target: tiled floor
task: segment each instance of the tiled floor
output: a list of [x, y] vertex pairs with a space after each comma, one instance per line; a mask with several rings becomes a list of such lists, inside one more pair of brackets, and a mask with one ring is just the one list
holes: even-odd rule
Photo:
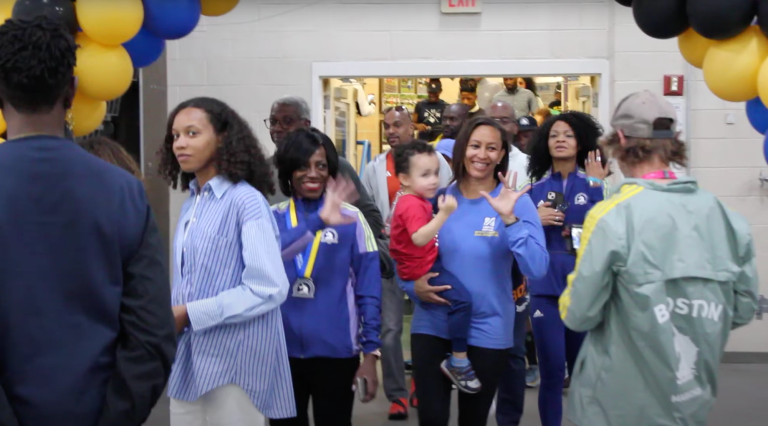
[[[709, 426], [765, 426], [768, 422], [768, 365], [742, 365], [722, 365], [720, 375], [719, 398], [710, 417]], [[355, 409], [353, 424], [357, 426], [408, 426], [417, 425], [414, 411], [410, 422], [387, 422], [386, 417], [388, 406], [381, 394], [376, 400], [369, 404], [358, 404]], [[537, 406], [537, 392], [530, 389], [526, 396], [526, 410], [521, 426], [535, 426], [540, 425]], [[145, 426], [169, 426], [168, 399], [163, 399], [158, 404], [151, 418]], [[495, 420], [490, 419], [487, 426], [496, 426]], [[456, 425], [455, 415], [450, 426]], [[571, 425], [564, 421], [564, 425]]]

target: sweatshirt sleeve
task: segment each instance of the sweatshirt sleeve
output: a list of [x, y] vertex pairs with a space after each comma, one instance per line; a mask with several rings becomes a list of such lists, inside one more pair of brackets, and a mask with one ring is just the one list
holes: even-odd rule
[[549, 256], [546, 246], [544, 231], [535, 206], [532, 200], [528, 194], [524, 194], [517, 202], [514, 209], [515, 216], [518, 218], [518, 222], [505, 228], [509, 249], [513, 252], [515, 259], [524, 275], [534, 279], [539, 279], [545, 276], [548, 270], [549, 262]]
[[361, 212], [353, 212], [357, 215], [355, 244], [352, 249], [352, 267], [356, 280], [354, 291], [358, 317], [361, 329], [358, 341], [361, 349], [365, 354], [373, 352], [380, 348], [381, 344], [379, 337], [381, 330], [381, 277], [379, 257], [376, 241], [372, 232]]
[[614, 268], [625, 263], [623, 252], [624, 236], [620, 226], [612, 226], [610, 220], [617, 220], [615, 214], [608, 218], [603, 215], [607, 212], [598, 206], [588, 213], [583, 229], [574, 271], [568, 276], [566, 288], [559, 300], [560, 315], [567, 327], [575, 331], [588, 331], [599, 325], [603, 321], [604, 307], [610, 296], [615, 279]]
[[383, 236], [384, 223], [380, 213], [368, 191], [362, 182], [357, 173], [348, 161], [340, 159], [339, 166], [339, 172], [348, 177], [355, 186], [358, 193], [358, 199], [353, 205], [360, 210], [371, 229], [373, 233], [377, 238]]
[[[282, 260], [287, 260], [292, 259], [306, 248], [313, 240], [317, 232], [324, 229], [325, 225], [319, 215], [318, 211], [307, 216], [306, 220], [300, 223], [294, 228], [289, 228], [286, 226], [280, 226], [280, 238], [281, 256]], [[277, 206], [272, 206], [272, 213], [277, 223], [285, 222], [285, 211], [281, 211]]]

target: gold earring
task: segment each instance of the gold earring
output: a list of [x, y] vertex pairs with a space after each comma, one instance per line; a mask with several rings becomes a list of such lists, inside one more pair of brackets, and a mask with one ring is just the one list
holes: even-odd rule
[[70, 132], [73, 131], [74, 121], [73, 113], [71, 109], [69, 109], [65, 118], [65, 121], [68, 128]]

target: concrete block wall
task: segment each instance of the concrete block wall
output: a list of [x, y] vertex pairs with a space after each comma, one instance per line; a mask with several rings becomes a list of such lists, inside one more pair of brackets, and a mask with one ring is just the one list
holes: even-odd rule
[[[612, 61], [612, 106], [630, 92], [646, 89], [662, 92], [664, 74], [688, 74], [686, 83], [691, 173], [700, 179], [702, 186], [721, 197], [732, 209], [746, 216], [753, 226], [763, 282], [762, 293], [768, 295], [768, 189], [759, 188], [758, 171], [768, 169], [762, 157], [762, 139], [748, 124], [743, 105], [720, 101], [709, 92], [699, 71], [688, 66], [680, 55], [675, 40], [658, 41], [642, 34], [633, 21], [631, 11], [610, 0], [484, 0], [482, 15], [441, 15], [438, 0], [242, 0], [236, 10], [220, 18], [204, 18], [196, 31], [187, 38], [168, 44], [168, 77], [169, 109], [191, 97], [204, 95], [218, 97], [236, 108], [249, 122], [268, 151], [274, 150], [263, 122], [273, 100], [288, 93], [311, 99], [311, 67], [313, 62], [368, 61], [564, 59], [600, 58]], [[734, 334], [728, 350], [748, 352], [768, 352], [768, 321], [758, 322]], [[171, 218], [173, 229], [184, 194], [172, 193]], [[724, 124], [727, 114], [735, 115], [735, 125]]]

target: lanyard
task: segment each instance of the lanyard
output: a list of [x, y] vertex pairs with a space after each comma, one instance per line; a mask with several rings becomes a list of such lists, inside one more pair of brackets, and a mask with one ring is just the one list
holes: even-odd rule
[[646, 174], [642, 176], [642, 179], [677, 179], [676, 175], [673, 171], [662, 170], [658, 171], [652, 172]]
[[[322, 235], [322, 231], [317, 231], [312, 244], [307, 246], [303, 254], [300, 253], [295, 256], [294, 261], [298, 277], [311, 278], [318, 252]], [[294, 199], [292, 197], [289, 203], [289, 209], [285, 212], [286, 224], [289, 229], [292, 229], [298, 226], [298, 221], [296, 205]]]

